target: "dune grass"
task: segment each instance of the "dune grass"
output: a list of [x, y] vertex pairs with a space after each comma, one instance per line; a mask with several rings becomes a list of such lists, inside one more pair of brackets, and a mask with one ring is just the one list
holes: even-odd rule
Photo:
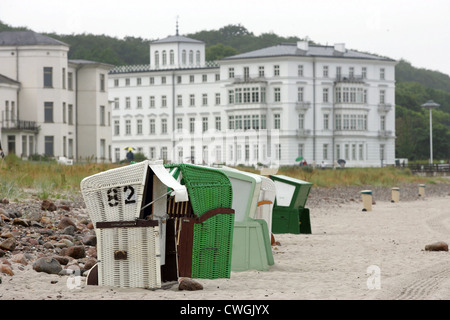
[[[80, 184], [83, 179], [94, 174], [124, 165], [115, 164], [95, 163], [67, 165], [62, 165], [52, 161], [37, 162], [33, 161], [24, 161], [13, 155], [9, 155], [3, 159], [0, 159], [0, 198], [19, 199], [31, 194], [41, 199], [54, 198], [65, 198], [70, 199], [80, 191]], [[313, 183], [313, 186], [323, 187], [344, 186], [362, 186], [366, 185], [395, 187], [405, 183], [437, 183], [441, 182], [450, 183], [450, 180], [434, 177], [421, 177], [413, 175], [409, 169], [391, 167], [377, 168], [363, 168], [327, 169], [323, 170], [318, 168], [292, 166], [279, 168], [276, 174], [282, 174]], [[259, 173], [261, 171], [246, 167], [237, 167], [241, 170]]]

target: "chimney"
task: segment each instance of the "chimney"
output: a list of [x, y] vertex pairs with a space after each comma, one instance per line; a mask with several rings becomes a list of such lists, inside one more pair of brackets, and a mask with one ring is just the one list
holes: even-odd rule
[[297, 48], [304, 51], [308, 51], [309, 46], [308, 45], [308, 41], [298, 41], [297, 44]]
[[345, 51], [345, 43], [338, 43], [334, 45], [334, 50], [339, 52], [341, 53], [345, 53], [346, 49]]

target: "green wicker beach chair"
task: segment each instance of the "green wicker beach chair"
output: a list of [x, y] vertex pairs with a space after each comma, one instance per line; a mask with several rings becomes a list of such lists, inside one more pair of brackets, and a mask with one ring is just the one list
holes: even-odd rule
[[298, 234], [311, 234], [310, 212], [308, 208], [305, 208], [306, 203], [312, 184], [312, 183], [286, 176], [282, 175], [271, 175], [270, 178], [274, 181], [276, 189], [276, 198], [273, 213], [272, 232], [275, 234], [287, 233]]
[[182, 207], [169, 203], [168, 215], [175, 220], [176, 230], [178, 241], [178, 268], [180, 277], [202, 278], [206, 279], [229, 278], [231, 270], [231, 257], [234, 221], [234, 211], [232, 207], [232, 187], [230, 181], [226, 175], [216, 169], [189, 164], [169, 164], [165, 166], [175, 178], [179, 180], [181, 184], [186, 186], [189, 196], [189, 203], [187, 207]]

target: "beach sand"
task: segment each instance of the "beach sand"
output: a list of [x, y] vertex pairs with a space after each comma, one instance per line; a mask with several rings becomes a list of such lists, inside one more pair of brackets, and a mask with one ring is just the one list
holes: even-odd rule
[[362, 211], [363, 205], [359, 198], [347, 200], [342, 203], [317, 199], [309, 202], [312, 234], [276, 234], [274, 239], [281, 244], [272, 247], [275, 263], [266, 271], [254, 271], [232, 272], [230, 279], [195, 279], [204, 286], [202, 291], [179, 291], [177, 282], [165, 283], [161, 289], [122, 288], [85, 285], [86, 278], [81, 276], [79, 286], [75, 277], [54, 275], [33, 271], [31, 263], [25, 266], [12, 262], [13, 276], [1, 274], [0, 300], [65, 300], [69, 299], [92, 300], [106, 299], [123, 300], [250, 300], [396, 300], [407, 300], [450, 299], [450, 251], [425, 251], [426, 245], [440, 241], [450, 243], [450, 193], [440, 196], [429, 196], [392, 203], [387, 199], [377, 199], [371, 211]]

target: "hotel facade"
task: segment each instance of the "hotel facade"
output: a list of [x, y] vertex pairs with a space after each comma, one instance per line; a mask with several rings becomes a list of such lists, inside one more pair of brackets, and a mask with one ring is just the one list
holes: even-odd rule
[[111, 114], [113, 161], [125, 159], [125, 147], [131, 146], [151, 159], [163, 159], [170, 162], [191, 162], [199, 164], [253, 165], [276, 166], [298, 164], [297, 158], [301, 156], [310, 164], [333, 166], [341, 159], [346, 160], [346, 166], [363, 167], [394, 164], [395, 150], [395, 60], [347, 49], [343, 43], [330, 46], [312, 45], [307, 42], [287, 43], [229, 57], [212, 63], [205, 61], [205, 43], [176, 34], [150, 43], [150, 64], [115, 67], [109, 73], [109, 97], [113, 102]]
[[5, 31], [0, 33], [0, 140], [5, 154], [13, 153], [25, 159], [34, 155], [45, 155], [56, 158], [63, 157], [80, 161], [110, 161], [111, 155], [110, 105], [108, 100], [107, 83], [108, 72], [113, 66], [101, 63], [83, 60], [68, 60], [69, 45], [57, 40], [31, 31]]

